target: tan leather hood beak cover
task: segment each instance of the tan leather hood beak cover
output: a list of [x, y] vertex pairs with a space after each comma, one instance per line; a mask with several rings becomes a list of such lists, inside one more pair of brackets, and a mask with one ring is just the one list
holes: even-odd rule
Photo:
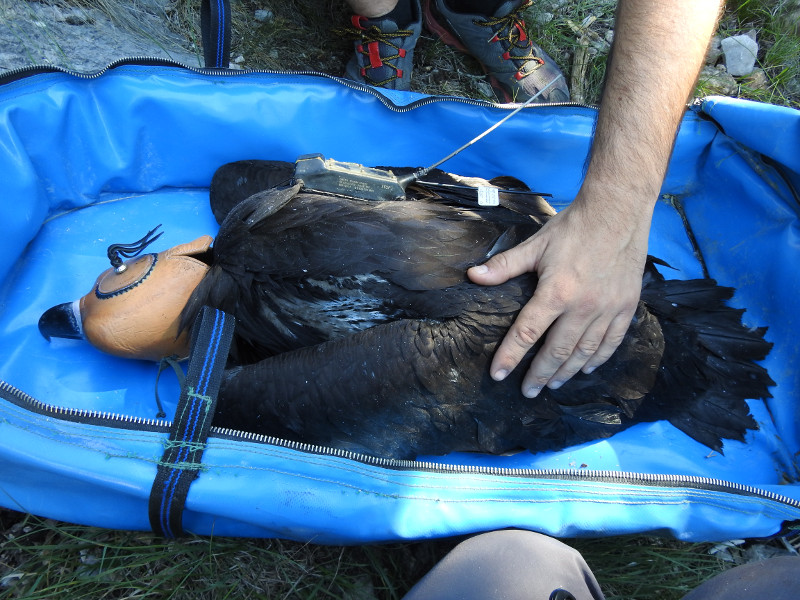
[[98, 349], [117, 356], [158, 361], [162, 358], [173, 355], [184, 358], [189, 354], [189, 331], [178, 333], [180, 314], [192, 292], [209, 269], [208, 265], [195, 257], [209, 249], [213, 241], [211, 236], [205, 235], [187, 244], [182, 244], [156, 254], [147, 254], [125, 261], [123, 270], [108, 269], [99, 276], [92, 291], [80, 299], [79, 304], [85, 338]]

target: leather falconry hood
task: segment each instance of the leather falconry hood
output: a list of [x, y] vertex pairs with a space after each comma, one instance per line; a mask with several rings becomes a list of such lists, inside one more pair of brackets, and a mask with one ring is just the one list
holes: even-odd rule
[[[158, 253], [140, 254], [144, 248], [162, 234], [152, 237], [154, 229], [138, 242], [130, 245], [113, 245], [107, 250], [113, 266], [99, 275], [91, 291], [80, 299], [55, 306], [46, 311], [39, 320], [39, 330], [45, 338], [60, 337], [86, 340], [100, 350], [120, 357], [158, 361], [168, 356], [187, 357], [189, 353], [189, 334], [186, 330], [178, 334], [180, 314], [190, 295], [209, 269], [208, 265], [197, 257], [209, 250], [214, 239], [208, 234]], [[123, 262], [120, 256], [132, 257]]]

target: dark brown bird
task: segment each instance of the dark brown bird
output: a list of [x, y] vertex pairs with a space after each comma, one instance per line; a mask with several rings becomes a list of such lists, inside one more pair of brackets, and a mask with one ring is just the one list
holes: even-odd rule
[[[406, 201], [371, 202], [305, 190], [301, 185], [280, 185], [290, 180], [293, 164], [247, 160], [218, 170], [211, 188], [212, 207], [221, 225], [209, 259], [210, 268], [185, 307], [181, 321], [186, 328], [204, 304], [225, 310], [237, 317], [234, 362], [224, 375], [214, 424], [380, 456], [404, 458], [457, 451], [501, 453], [518, 449], [549, 450], [609, 436], [638, 422], [665, 419], [704, 445], [721, 451], [723, 438], [743, 440], [747, 430], [757, 428], [744, 399], [769, 398], [770, 377], [758, 363], [770, 350], [763, 328], [750, 329], [741, 324], [742, 311], [725, 305], [733, 291], [710, 280], [664, 280], [650, 259], [644, 274], [641, 301], [626, 338], [610, 360], [591, 374], [578, 374], [558, 390], [545, 389], [535, 400], [521, 396], [520, 385], [535, 348], [504, 382], [494, 382], [487, 371], [495, 348], [535, 288], [536, 278], [529, 274], [490, 288], [470, 283], [465, 276], [466, 269], [530, 237], [554, 212], [546, 201], [509, 177], [486, 182], [435, 172], [409, 189]], [[480, 183], [510, 190], [499, 192], [500, 206], [479, 207], [474, 186]]]

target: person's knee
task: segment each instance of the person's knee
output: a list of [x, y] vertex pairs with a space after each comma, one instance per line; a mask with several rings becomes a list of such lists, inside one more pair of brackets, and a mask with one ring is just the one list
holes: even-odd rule
[[417, 600], [432, 598], [479, 598], [486, 600], [497, 598], [508, 600], [537, 597], [546, 598], [556, 591], [567, 590], [571, 594], [561, 597], [591, 600], [603, 597], [594, 577], [579, 552], [556, 539], [530, 531], [520, 530], [500, 530], [477, 535], [460, 543], [411, 590], [406, 598]]
[[578, 551], [554, 538], [528, 530], [514, 529], [487, 532], [477, 535], [466, 540], [458, 546], [476, 555], [482, 554], [491, 559], [500, 555], [511, 558], [515, 562], [529, 565], [543, 560], [547, 561], [558, 560], [571, 560], [583, 563], [583, 557]]

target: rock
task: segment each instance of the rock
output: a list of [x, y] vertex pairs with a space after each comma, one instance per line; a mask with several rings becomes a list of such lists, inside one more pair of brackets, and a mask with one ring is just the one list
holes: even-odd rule
[[743, 34], [726, 38], [721, 41], [721, 46], [725, 59], [725, 63], [728, 73], [733, 76], [743, 76], [747, 75], [753, 71], [759, 48], [758, 43], [747, 35]]
[[135, 3], [109, 0], [100, 4], [114, 7], [118, 12], [114, 21], [104, 12], [96, 8], [84, 7], [71, 9], [22, 0], [11, 2], [0, 1], [0, 74], [8, 70], [34, 65], [48, 64], [84, 73], [96, 72], [118, 59], [133, 56], [147, 56], [171, 59], [186, 65], [196, 67], [201, 66], [202, 57], [183, 46], [186, 41], [169, 31], [164, 13], [165, 0], [139, 0]]
[[485, 98], [494, 98], [495, 94], [491, 86], [487, 82], [483, 81], [476, 82], [476, 86], [480, 94]]
[[735, 95], [738, 89], [738, 85], [734, 77], [723, 69], [707, 66], [702, 69], [699, 77], [698, 86], [705, 95]]
[[790, 549], [777, 547], [778, 546], [767, 544], [755, 543], [744, 549], [742, 556], [742, 563], [759, 563], [774, 557], [783, 556], [797, 556]]
[[349, 589], [347, 596], [348, 600], [374, 600], [377, 598], [374, 587], [371, 580], [368, 576], [364, 575], [356, 579], [352, 583], [352, 588]]
[[776, 22], [780, 31], [786, 34], [800, 37], [800, 0], [791, 0], [778, 6], [777, 20]]
[[714, 66], [718, 61], [722, 55], [721, 39], [719, 36], [715, 36], [711, 39], [706, 55], [705, 60], [705, 64]]
[[[0, 65], [13, 65], [16, 60], [17, 62], [18, 58], [16, 53], [9, 52], [0, 50]], [[0, 73], [1, 75], [5, 67], [0, 67]]]
[[258, 9], [260, 10], [255, 10], [254, 15], [255, 20], [259, 22], [267, 22], [273, 20], [274, 16], [273, 12], [268, 9]]
[[533, 14], [533, 19], [536, 23], [541, 24], [546, 24], [552, 21], [554, 17], [553, 13], [547, 12], [537, 12]]
[[57, 6], [53, 6], [54, 17], [57, 22], [63, 22], [72, 25], [84, 25], [93, 23], [94, 21], [89, 13], [76, 7], [76, 8], [60, 10]]
[[785, 82], [783, 85], [786, 94], [796, 98], [800, 98], [800, 78], [792, 78]]
[[599, 53], [600, 54], [606, 54], [610, 52], [611, 47], [611, 43], [603, 38], [598, 38], [589, 42], [590, 50], [594, 50], [593, 54]]
[[770, 86], [770, 81], [764, 69], [756, 68], [746, 77], [742, 80], [742, 84], [750, 90], [767, 90]]

